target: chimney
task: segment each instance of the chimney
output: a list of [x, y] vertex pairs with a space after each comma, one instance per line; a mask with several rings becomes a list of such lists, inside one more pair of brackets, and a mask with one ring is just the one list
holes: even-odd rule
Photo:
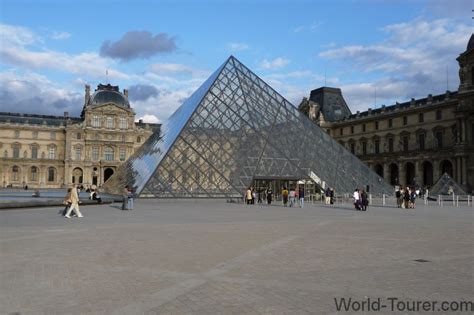
[[447, 89], [445, 98], [446, 100], [450, 99], [450, 94], [452, 93], [448, 90]]
[[139, 119], [139, 124], [143, 124], [143, 119]]
[[123, 92], [124, 96], [128, 99], [128, 89], [124, 89]]
[[431, 104], [433, 100], [432, 95], [433, 94], [428, 94], [427, 101], [428, 104]]
[[411, 98], [410, 105], [411, 106], [415, 106], [416, 103], [415, 98]]
[[90, 85], [86, 84], [85, 87], [85, 104], [87, 105], [89, 103], [90, 97]]
[[370, 115], [372, 113], [372, 109], [370, 108], [368, 108], [368, 114]]
[[64, 113], [64, 118], [68, 118], [69, 116], [69, 114], [66, 110]]

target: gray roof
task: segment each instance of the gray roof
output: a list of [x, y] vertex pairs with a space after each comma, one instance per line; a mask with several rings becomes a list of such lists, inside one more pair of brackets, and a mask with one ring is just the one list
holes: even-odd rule
[[469, 40], [466, 51], [468, 51], [472, 49], [474, 49], [474, 34], [471, 34], [470, 40]]
[[99, 84], [95, 92], [89, 101], [88, 105], [94, 106], [109, 103], [113, 103], [120, 106], [127, 108], [131, 108], [128, 100], [119, 90], [119, 86], [113, 86], [109, 84], [105, 85]]

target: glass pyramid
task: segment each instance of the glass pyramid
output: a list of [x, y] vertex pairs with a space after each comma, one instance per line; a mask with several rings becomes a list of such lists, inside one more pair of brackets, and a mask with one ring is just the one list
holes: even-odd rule
[[454, 193], [456, 195], [467, 195], [467, 194], [461, 186], [452, 178], [446, 173], [444, 173], [434, 185], [433, 185], [429, 191], [429, 195], [435, 196], [440, 195], [446, 195]]
[[352, 154], [346, 150], [267, 84], [231, 55], [207, 80], [162, 126], [161, 130], [150, 137], [140, 149], [124, 163], [104, 186], [107, 192], [120, 194], [125, 185], [130, 185], [140, 197], [240, 197], [254, 179], [266, 179], [313, 180], [323, 188], [327, 185], [335, 188], [336, 193], [350, 193], [357, 187], [365, 187], [369, 184], [371, 194], [393, 194], [393, 188]]

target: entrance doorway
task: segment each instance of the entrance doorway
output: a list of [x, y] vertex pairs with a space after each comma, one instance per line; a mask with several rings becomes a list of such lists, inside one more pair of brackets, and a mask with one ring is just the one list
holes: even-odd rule
[[423, 164], [423, 184], [426, 186], [432, 186], [433, 184], [433, 168], [432, 164], [428, 161], [425, 161]]
[[390, 164], [390, 184], [393, 185], [398, 185], [399, 181], [398, 175], [399, 173], [398, 165], [394, 163]]
[[104, 183], [114, 174], [114, 170], [111, 168], [106, 168], [104, 171]]
[[406, 184], [409, 185], [414, 185], [415, 183], [415, 167], [413, 163], [409, 162], [407, 162], [405, 166], [406, 172]]
[[72, 176], [72, 182], [75, 184], [82, 184], [83, 182], [83, 172], [81, 168], [75, 168], [73, 171]]
[[257, 193], [260, 191], [262, 192], [271, 187], [273, 194], [275, 200], [281, 200], [281, 193], [284, 186], [289, 190], [292, 189], [297, 189], [298, 186], [303, 186], [305, 190], [305, 196], [313, 195], [317, 190], [319, 193], [319, 189], [316, 189], [316, 185], [312, 181], [308, 180], [304, 181], [305, 180], [291, 179], [254, 179], [252, 188], [253, 187]]

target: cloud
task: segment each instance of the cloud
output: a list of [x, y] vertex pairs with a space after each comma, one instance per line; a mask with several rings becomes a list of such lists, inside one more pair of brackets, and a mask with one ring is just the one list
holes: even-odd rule
[[24, 27], [17, 26], [4, 24], [0, 24], [0, 37], [2, 41], [2, 46], [15, 45], [23, 46], [32, 44], [37, 42], [42, 41], [41, 37], [35, 34], [35, 33]]
[[293, 32], [298, 33], [303, 32], [305, 28], [305, 27], [301, 25], [302, 26], [299, 26], [293, 29]]
[[[386, 40], [369, 45], [351, 45], [323, 51], [318, 56], [325, 58], [338, 60], [343, 68], [345, 77], [361, 77], [360, 72], [370, 73], [371, 76], [376, 78], [372, 83], [364, 82], [353, 82], [341, 87], [351, 107], [360, 109], [369, 107], [374, 101], [374, 87], [377, 86], [377, 104], [384, 103], [388, 105], [396, 100], [404, 101], [412, 97], [424, 97], [429, 94], [443, 93], [446, 89], [446, 69], [448, 68], [449, 89], [454, 90], [459, 83], [457, 74], [458, 66], [455, 58], [465, 50], [471, 31], [467, 25], [457, 24], [451, 20], [439, 19], [429, 21], [419, 18], [408, 22], [389, 25], [380, 30], [387, 34]], [[361, 93], [365, 93], [367, 97], [362, 97]]]
[[156, 87], [152, 85], [141, 84], [137, 84], [129, 87], [129, 99], [132, 101], [142, 101], [147, 99], [151, 97], [155, 97], [158, 96], [159, 92], [157, 88]]
[[169, 37], [169, 35], [165, 33], [160, 33], [153, 36], [149, 31], [130, 31], [125, 33], [121, 39], [115, 42], [111, 42], [110, 40], [104, 41], [100, 49], [100, 55], [123, 61], [129, 61], [135, 59], [148, 58], [156, 54], [175, 51], [177, 48], [174, 37]]
[[249, 48], [248, 44], [236, 42], [231, 42], [233, 43], [229, 43], [227, 46], [229, 50], [234, 52], [248, 50]]
[[11, 71], [0, 73], [0, 102], [2, 105], [1, 110], [7, 112], [44, 114], [51, 115], [60, 115], [65, 111], [69, 112], [71, 116], [79, 116], [82, 109], [84, 99], [82, 94], [76, 93], [52, 82], [45, 77], [31, 72], [22, 74]]
[[144, 121], [142, 122], [149, 123], [160, 123], [160, 121], [157, 116], [150, 114], [146, 114], [142, 116], [137, 119], [142, 120]]
[[260, 68], [267, 70], [271, 70], [278, 69], [284, 67], [290, 63], [290, 60], [282, 57], [279, 57], [272, 60], [264, 59], [260, 64]]
[[192, 74], [196, 71], [192, 68], [181, 64], [169, 63], [157, 63], [150, 65], [150, 67], [149, 68], [151, 72], [158, 74]]
[[426, 2], [426, 9], [430, 11], [439, 16], [446, 17], [462, 17], [470, 20], [473, 7], [473, 3], [472, 0], [458, 0], [454, 1], [438, 0], [431, 0]]
[[67, 32], [64, 31], [60, 32], [54, 31], [51, 36], [52, 39], [57, 40], [64, 40], [70, 38], [71, 34]]

